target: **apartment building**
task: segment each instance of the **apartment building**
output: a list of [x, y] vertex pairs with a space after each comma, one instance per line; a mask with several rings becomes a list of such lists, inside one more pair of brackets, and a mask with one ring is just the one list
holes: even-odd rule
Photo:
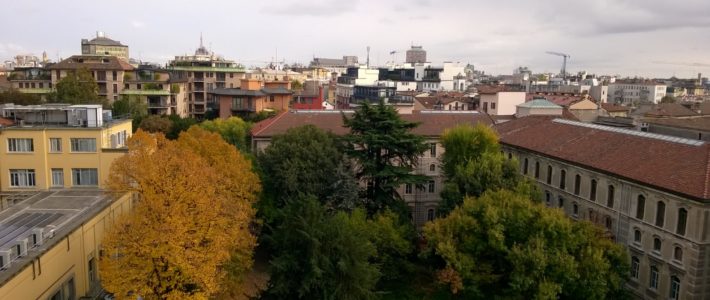
[[182, 81], [186, 81], [188, 105], [188, 109], [189, 115], [198, 119], [203, 119], [208, 111], [217, 111], [217, 103], [213, 101], [212, 97], [208, 97], [208, 93], [214, 89], [233, 88], [240, 86], [240, 80], [246, 78], [244, 67], [231, 60], [227, 60], [207, 50], [202, 43], [202, 38], [200, 38], [200, 45], [193, 55], [175, 56], [175, 59], [168, 63], [168, 69], [171, 75], [171, 80]]
[[526, 99], [526, 93], [522, 91], [518, 91], [503, 85], [496, 86], [478, 86], [478, 92], [480, 96], [479, 106], [479, 110], [492, 115], [512, 115], [516, 113], [516, 106], [524, 103]]
[[544, 192], [544, 201], [548, 206], [561, 209], [573, 219], [590, 221], [606, 229], [608, 237], [625, 246], [628, 250], [631, 269], [628, 286], [637, 299], [710, 299], [710, 276], [708, 260], [710, 256], [710, 198], [710, 145], [706, 142], [546, 117], [526, 117], [497, 125], [501, 144], [510, 159], [514, 157], [519, 161], [522, 174], [536, 181]]
[[127, 62], [115, 56], [95, 55], [75, 55], [60, 62], [46, 67], [50, 71], [52, 87], [55, 87], [58, 82], [72, 72], [76, 72], [82, 69], [88, 70], [93, 76], [98, 86], [98, 95], [103, 98], [107, 99], [111, 102], [118, 100], [120, 94], [124, 87], [124, 77], [126, 73], [134, 70], [134, 67]]
[[44, 100], [46, 100], [46, 96], [53, 90], [53, 85], [50, 72], [42, 66], [32, 66], [28, 67], [15, 67], [14, 69], [7, 78], [12, 88], [17, 89], [20, 93], [34, 94], [38, 95]]
[[82, 55], [99, 55], [114, 56], [126, 62], [129, 62], [129, 48], [127, 45], [123, 45], [120, 41], [113, 40], [109, 38], [101, 31], [96, 31], [96, 37], [90, 40], [86, 39], [81, 39], [81, 51]]
[[183, 80], [171, 79], [168, 70], [152, 65], [139, 65], [135, 70], [126, 73], [124, 77], [124, 87], [120, 94], [123, 97], [135, 97], [142, 103], [146, 105], [148, 114], [155, 115], [178, 115], [182, 117], [189, 116], [187, 92], [187, 81]]
[[103, 299], [104, 294], [100, 284], [98, 260], [104, 255], [101, 245], [102, 238], [118, 218], [131, 210], [133, 203], [131, 194], [115, 195], [92, 189], [86, 190], [56, 190], [13, 195], [13, 205], [0, 210], [0, 299], [40, 299], [61, 300], [84, 299]]
[[660, 103], [662, 98], [666, 95], [667, 88], [665, 84], [653, 81], [635, 80], [618, 80], [613, 83], [610, 83], [608, 87], [608, 96], [609, 102], [626, 105], [633, 106], [644, 103], [649, 103], [656, 104]]
[[[419, 159], [415, 173], [430, 176], [429, 180], [420, 186], [403, 185], [398, 191], [410, 208], [411, 219], [418, 226], [422, 226], [425, 222], [433, 220], [437, 214], [437, 209], [444, 180], [440, 164], [440, 160], [444, 150], [439, 140], [445, 129], [454, 127], [461, 124], [468, 124], [475, 125], [479, 123], [491, 126], [492, 120], [489, 116], [473, 111], [424, 111], [416, 113], [400, 115], [404, 120], [421, 124], [411, 132], [424, 136], [430, 147]], [[306, 125], [313, 125], [319, 128], [337, 135], [345, 135], [350, 131], [344, 127], [342, 114], [351, 115], [354, 111], [310, 111], [292, 111], [283, 113], [254, 125], [251, 132], [252, 136], [252, 147], [256, 153], [264, 150], [270, 143], [273, 136], [284, 133], [291, 128]]]
[[276, 81], [264, 82], [254, 79], [242, 79], [239, 88], [218, 88], [210, 91], [209, 95], [213, 102], [217, 104], [217, 115], [221, 118], [225, 119], [234, 116], [242, 116], [263, 111], [287, 111], [292, 98], [293, 93], [290, 89], [290, 81]]
[[69, 105], [63, 104], [23, 106], [3, 103], [0, 107], [0, 116], [9, 124], [0, 128], [0, 192], [10, 191], [19, 192], [24, 191], [69, 188], [103, 188], [108, 176], [112, 161], [126, 153], [125, 142], [132, 132], [132, 124], [130, 119], [113, 119], [109, 111], [103, 111], [101, 105]]
[[349, 109], [356, 85], [362, 86], [369, 85], [374, 85], [379, 79], [380, 70], [376, 69], [372, 69], [364, 66], [360, 66], [356, 67], [349, 67], [344, 74], [337, 78], [336, 93], [336, 108]]

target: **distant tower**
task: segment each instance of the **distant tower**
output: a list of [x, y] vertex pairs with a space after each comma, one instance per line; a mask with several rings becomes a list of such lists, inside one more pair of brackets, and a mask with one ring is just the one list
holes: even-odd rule
[[412, 45], [410, 50], [406, 50], [406, 63], [425, 63], [426, 61], [426, 52], [423, 48], [422, 46], [416, 46]]
[[369, 69], [370, 63], [370, 46], [367, 46], [367, 58], [366, 65]]
[[42, 61], [43, 63], [47, 63], [48, 59], [48, 56], [46, 51], [44, 51], [42, 55]]

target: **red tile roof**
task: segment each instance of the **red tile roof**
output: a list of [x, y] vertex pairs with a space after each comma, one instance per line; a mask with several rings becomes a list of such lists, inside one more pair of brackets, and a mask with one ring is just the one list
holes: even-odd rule
[[628, 112], [630, 109], [627, 107], [619, 105], [608, 103], [602, 103], [602, 108], [608, 112]]
[[0, 126], [10, 126], [14, 125], [14, 121], [10, 119], [0, 117]]
[[523, 149], [604, 173], [653, 187], [696, 200], [710, 201], [710, 144], [704, 143], [699, 146], [590, 127], [592, 125], [568, 124], [555, 121], [550, 117], [526, 117], [497, 125], [501, 143], [509, 146]]
[[650, 117], [672, 117], [695, 116], [699, 114], [687, 108], [680, 104], [676, 103], [662, 103], [657, 105], [643, 115]]
[[123, 70], [127, 71], [134, 70], [134, 67], [128, 63], [114, 56], [86, 55], [74, 55], [48, 67], [48, 69], [53, 70], [78, 69], [85, 68], [89, 70]]
[[581, 95], [545, 95], [530, 93], [526, 94], [526, 102], [538, 98], [544, 98], [551, 102], [564, 107], [568, 107], [573, 104], [582, 100], [583, 99]]
[[482, 85], [480, 86], [476, 86], [476, 88], [479, 94], [495, 94], [501, 92], [522, 92], [511, 87], [504, 85]]
[[[291, 112], [285, 112], [274, 117], [255, 124], [251, 131], [253, 137], [258, 138], [272, 137], [274, 135], [285, 133], [288, 129], [299, 126], [310, 124], [322, 129], [333, 133], [337, 135], [343, 135], [349, 132], [348, 128], [343, 127], [343, 114], [336, 111], [322, 111], [318, 112], [310, 111], [293, 111]], [[401, 114], [401, 118], [407, 121], [420, 123], [421, 124], [412, 131], [416, 134], [433, 137], [441, 135], [445, 129], [453, 127], [457, 125], [466, 123], [471, 124], [482, 123], [488, 125], [493, 124], [493, 120], [486, 114], [471, 112], [458, 112], [439, 111], [435, 112], [425, 112], [409, 114]], [[345, 115], [351, 115], [353, 112], [346, 112]]]

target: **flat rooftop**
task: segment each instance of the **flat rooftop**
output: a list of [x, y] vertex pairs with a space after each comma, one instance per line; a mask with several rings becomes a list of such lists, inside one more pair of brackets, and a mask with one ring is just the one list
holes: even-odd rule
[[[112, 194], [99, 190], [59, 190], [28, 193], [23, 193], [24, 199], [15, 199], [15, 204], [0, 212], [0, 254], [9, 254], [10, 261], [5, 257], [4, 265], [0, 272], [0, 286], [9, 280], [26, 267], [35, 259], [54, 246], [76, 229], [112, 203], [114, 198]], [[29, 242], [23, 255], [16, 257], [15, 251], [19, 241], [29, 238]], [[34, 245], [33, 234], [37, 234], [38, 244]]]

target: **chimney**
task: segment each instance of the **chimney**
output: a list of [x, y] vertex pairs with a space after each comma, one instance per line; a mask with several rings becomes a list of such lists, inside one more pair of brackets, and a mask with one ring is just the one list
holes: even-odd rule
[[102, 38], [105, 37], [104, 32], [101, 31], [97, 31], [96, 33], [96, 37], [98, 38]]

